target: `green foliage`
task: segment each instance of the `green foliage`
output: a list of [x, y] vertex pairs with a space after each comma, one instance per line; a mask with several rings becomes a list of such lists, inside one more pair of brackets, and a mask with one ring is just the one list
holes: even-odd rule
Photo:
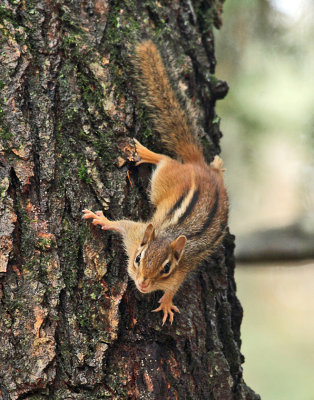
[[86, 165], [84, 158], [83, 160], [82, 158], [80, 168], [78, 172], [79, 179], [83, 181], [88, 184], [92, 183], [92, 179], [89, 176]]

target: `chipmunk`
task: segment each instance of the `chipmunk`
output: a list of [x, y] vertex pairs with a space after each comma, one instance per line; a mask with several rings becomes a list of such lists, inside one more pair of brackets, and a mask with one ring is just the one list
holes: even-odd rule
[[157, 166], [152, 174], [150, 200], [157, 209], [149, 222], [136, 222], [128, 220], [111, 221], [105, 217], [101, 211], [94, 212], [84, 209], [84, 219], [91, 218], [94, 225], [100, 225], [102, 229], [115, 231], [122, 235], [128, 258], [128, 272], [140, 292], [147, 293], [158, 290], [165, 291], [159, 301], [160, 305], [153, 312], [163, 311], [163, 325], [169, 316], [169, 321], [173, 322], [175, 312], [180, 312], [172, 301], [175, 294], [189, 272], [197, 267], [204, 259], [208, 257], [221, 242], [226, 233], [228, 213], [228, 199], [223, 180], [222, 161], [217, 155], [209, 165], [205, 162], [201, 146], [197, 138], [195, 125], [184, 112], [172, 88], [160, 54], [155, 44], [149, 40], [138, 43], [136, 47], [136, 56], [135, 65], [138, 72], [138, 79], [143, 90], [145, 102], [151, 111], [155, 128], [160, 133], [162, 140], [178, 159], [151, 151], [133, 138], [139, 159], [136, 165], [143, 163], [150, 163]]

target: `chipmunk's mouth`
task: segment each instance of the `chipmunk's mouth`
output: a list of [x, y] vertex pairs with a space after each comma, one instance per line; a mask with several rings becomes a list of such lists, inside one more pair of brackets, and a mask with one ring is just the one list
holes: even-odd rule
[[136, 285], [138, 290], [142, 293], [147, 293], [151, 292], [151, 290], [150, 285], [144, 286], [140, 284], [138, 284]]

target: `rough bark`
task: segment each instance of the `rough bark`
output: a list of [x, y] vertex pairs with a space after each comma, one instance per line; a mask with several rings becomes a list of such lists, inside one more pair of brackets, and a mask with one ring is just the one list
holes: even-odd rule
[[124, 254], [119, 237], [95, 228], [80, 219], [82, 208], [104, 209], [109, 217], [147, 218], [151, 211], [147, 196], [150, 169], [146, 166], [135, 167], [129, 162], [123, 163], [121, 150], [128, 137], [135, 136], [154, 151], [162, 148], [158, 136], [151, 131], [147, 112], [136, 97], [131, 61], [134, 42], [148, 36], [162, 45], [168, 44], [177, 70], [173, 72], [199, 111], [200, 134], [209, 160], [219, 151], [219, 120], [214, 111], [215, 100], [226, 95], [227, 85], [215, 78], [213, 26], [220, 26], [222, 1], [190, 1], [22, 0], [2, 0], [0, 4], [1, 59], [0, 164], [0, 300], [0, 398], [7, 399], [232, 399], [258, 399], [242, 379], [240, 344], [241, 307], [235, 295], [233, 244], [233, 236], [229, 235], [216, 254], [186, 281], [175, 301], [182, 312], [172, 325], [161, 326], [161, 315], [151, 313], [160, 294], [140, 295], [128, 279]]

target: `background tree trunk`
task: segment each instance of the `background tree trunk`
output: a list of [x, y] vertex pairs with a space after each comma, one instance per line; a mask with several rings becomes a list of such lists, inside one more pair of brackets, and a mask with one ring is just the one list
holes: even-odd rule
[[[147, 218], [151, 212], [147, 196], [150, 168], [144, 165], [137, 168], [120, 158], [127, 138], [135, 136], [150, 148], [157, 151], [162, 149], [158, 135], [152, 133], [146, 110], [136, 98], [131, 62], [134, 43], [144, 37], [150, 37], [162, 47], [167, 43], [174, 58], [169, 68], [193, 101], [199, 113], [200, 134], [209, 160], [219, 151], [219, 120], [214, 111], [215, 100], [227, 94], [227, 84], [215, 78], [213, 26], [219, 27], [222, 0], [143, 1], [69, 0], [2, 0], [0, 4], [1, 57], [0, 226], [0, 283], [0, 399], [222, 399], [259, 399], [245, 384], [242, 378], [240, 340], [241, 307], [235, 295], [233, 244], [233, 236], [229, 234], [215, 256], [189, 277], [176, 298], [176, 303], [182, 312], [172, 325], [161, 326], [161, 314], [151, 314], [161, 293], [142, 296], [128, 279], [124, 252], [119, 237], [105, 233], [81, 220], [82, 208], [104, 209], [109, 217]], [[132, 186], [126, 176], [128, 167]]]

